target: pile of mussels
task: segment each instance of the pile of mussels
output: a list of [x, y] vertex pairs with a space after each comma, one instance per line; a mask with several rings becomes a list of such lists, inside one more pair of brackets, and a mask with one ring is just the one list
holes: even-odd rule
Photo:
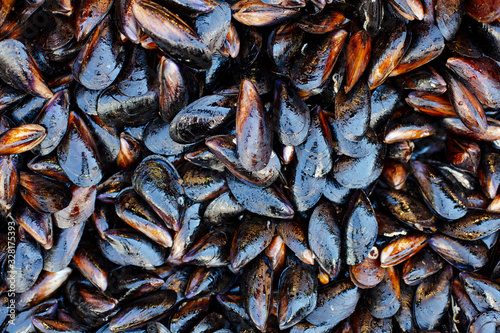
[[3, 0], [0, 9], [0, 244], [1, 273], [0, 318], [2, 332], [358, 332], [499, 332], [500, 326], [500, 151], [500, 0], [230, 0]]

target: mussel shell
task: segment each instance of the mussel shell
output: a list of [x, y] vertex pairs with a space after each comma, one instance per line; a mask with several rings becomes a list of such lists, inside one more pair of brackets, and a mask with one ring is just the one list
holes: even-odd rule
[[396, 68], [390, 73], [390, 76], [396, 76], [408, 72], [421, 66], [431, 61], [439, 56], [443, 51], [445, 47], [445, 41], [439, 29], [434, 24], [420, 23], [411, 25], [412, 39], [408, 49]]
[[259, 171], [265, 168], [269, 162], [272, 151], [272, 134], [269, 122], [255, 85], [249, 80], [243, 80], [240, 85], [236, 115], [236, 143], [239, 159], [243, 167], [251, 171]]
[[106, 239], [115, 251], [119, 253], [127, 264], [142, 267], [150, 268], [162, 265], [166, 259], [166, 249], [163, 247], [153, 243], [141, 235], [128, 229], [109, 229], [104, 232]]
[[229, 31], [229, 27], [231, 22], [231, 9], [228, 3], [223, 2], [216, 5], [212, 11], [200, 15], [195, 19], [194, 28], [200, 40], [208, 46], [209, 50], [213, 53], [217, 50], [220, 49]]
[[349, 281], [340, 281], [326, 287], [318, 293], [317, 304], [316, 308], [305, 318], [309, 323], [320, 326], [326, 325], [332, 327], [351, 315], [354, 311], [361, 295], [360, 289]]
[[443, 36], [446, 40], [452, 40], [457, 32], [462, 20], [462, 16], [464, 15], [464, 1], [460, 0], [437, 0], [434, 8], [435, 12], [435, 20], [440, 31]]
[[91, 38], [82, 49], [72, 65], [73, 75], [80, 83], [88, 89], [96, 90], [100, 90], [105, 88], [112, 84], [112, 83], [118, 75], [123, 65], [125, 58], [125, 51], [123, 46], [115, 37], [110, 17], [108, 16], [99, 23]]
[[33, 287], [27, 291], [16, 295], [16, 309], [20, 311], [26, 310], [48, 298], [62, 285], [64, 284], [71, 273], [73, 269], [67, 267], [59, 271], [52, 273], [53, 272], [42, 271], [37, 281]]
[[290, 199], [294, 204], [297, 211], [304, 212], [315, 206], [320, 199], [324, 191], [326, 184], [326, 176], [317, 177], [313, 177], [306, 173], [298, 166], [293, 169], [291, 174], [289, 187], [290, 189]]
[[374, 211], [371, 203], [364, 191], [361, 190], [351, 196], [351, 200], [343, 221], [344, 229], [344, 246], [345, 260], [348, 265], [355, 265], [360, 263], [367, 258], [376, 240], [378, 232], [378, 226]]
[[118, 312], [110, 321], [110, 330], [117, 331], [127, 329], [131, 329], [141, 325], [149, 320], [159, 316], [169, 310], [176, 302], [176, 297], [174, 292], [169, 290], [167, 291], [158, 291], [135, 301], [127, 305]]
[[316, 43], [312, 43], [301, 53], [299, 58], [290, 69], [290, 77], [294, 85], [298, 90], [300, 96], [306, 98], [321, 92], [326, 81], [332, 72], [333, 68], [347, 37], [348, 33], [343, 28], [320, 36], [320, 41]]
[[335, 126], [338, 132], [346, 139], [352, 141], [360, 141], [368, 129], [371, 111], [370, 92], [366, 83], [364, 80], [360, 80], [348, 93], [341, 91], [335, 96]]
[[35, 124], [26, 124], [14, 128], [8, 129], [1, 134], [0, 135], [0, 155], [8, 155], [19, 154], [31, 150], [42, 142], [46, 136], [46, 131], [43, 126]]
[[298, 162], [297, 166], [305, 173], [312, 177], [321, 177], [327, 174], [332, 168], [332, 161], [331, 134], [322, 111], [320, 107], [316, 107], [311, 116], [311, 124], [305, 141], [299, 145], [295, 147]]
[[400, 191], [388, 190], [380, 190], [376, 192], [378, 201], [392, 213], [397, 219], [415, 229], [430, 233], [437, 231], [437, 220], [424, 203], [418, 199], [410, 195]]
[[19, 182], [19, 179], [16, 161], [8, 156], [0, 156], [0, 216], [6, 216], [12, 209], [15, 203], [16, 199]]
[[237, 179], [235, 176], [229, 173], [226, 177], [228, 185], [233, 195], [236, 199], [238, 203], [251, 212], [261, 215], [271, 217], [283, 219], [289, 219], [293, 217], [294, 211], [291, 204], [288, 200], [277, 188], [273, 186], [265, 188], [258, 187], [246, 184]]
[[281, 165], [278, 156], [273, 152], [271, 152], [269, 163], [262, 169], [258, 171], [250, 171], [241, 164], [237, 150], [235, 137], [231, 135], [223, 135], [206, 138], [205, 143], [218, 160], [224, 164], [231, 173], [235, 175], [239, 179], [252, 185], [267, 187], [271, 185], [278, 178]]
[[38, 244], [28, 239], [22, 239], [15, 245], [15, 252], [13, 260], [14, 264], [10, 267], [9, 260], [5, 260], [2, 265], [2, 278], [6, 281], [13, 282], [16, 292], [21, 293], [25, 292], [34, 286], [43, 268], [43, 258]]
[[310, 265], [314, 264], [314, 255], [310, 249], [307, 240], [307, 236], [306, 231], [297, 219], [293, 219], [280, 222], [276, 226], [276, 230], [282, 240], [287, 246], [291, 250], [294, 252], [297, 257], [305, 263]]
[[97, 103], [97, 113], [103, 122], [111, 126], [121, 127], [142, 125], [154, 119], [158, 116], [158, 90], [156, 84], [146, 94], [131, 97], [121, 92], [118, 87], [113, 85], [102, 91], [99, 95]]
[[77, 186], [86, 187], [97, 185], [100, 181], [102, 177], [101, 161], [96, 144], [88, 128], [78, 114], [74, 112], [70, 112], [68, 123], [68, 129], [57, 149], [58, 160], [61, 167], [72, 182]]
[[379, 34], [377, 40], [374, 40], [374, 48], [372, 49], [371, 64], [368, 69], [368, 85], [370, 90], [373, 90], [382, 84], [401, 60], [406, 50], [409, 46], [409, 42], [411, 39], [411, 34], [405, 24], [397, 22], [399, 20], [393, 20], [393, 24], [386, 25], [386, 30], [383, 34]]
[[327, 273], [330, 277], [336, 277], [339, 271], [342, 259], [341, 256], [340, 221], [337, 220], [335, 216], [335, 209], [332, 204], [326, 203], [322, 203], [316, 207], [311, 216], [308, 229], [308, 238], [310, 241], [310, 247], [320, 265]]
[[302, 143], [306, 138], [310, 124], [310, 115], [309, 108], [298, 94], [295, 89], [288, 87], [282, 80], [277, 80], [274, 93], [273, 111], [275, 124], [274, 127], [278, 134], [278, 138], [282, 144], [296, 146]]
[[39, 145], [35, 147], [33, 151], [42, 155], [46, 155], [53, 151], [61, 141], [66, 131], [69, 117], [69, 102], [70, 96], [68, 90], [63, 90], [56, 93], [46, 104], [40, 112], [34, 122], [45, 127], [47, 135]]
[[[39, 97], [46, 98], [51, 98], [53, 94], [43, 79], [39, 69], [34, 61], [33, 57], [29, 54], [27, 49], [22, 42], [14, 39], [5, 39], [0, 44], [0, 76], [5, 82], [13, 87]], [[18, 61], [12, 61], [12, 59], [18, 59]]]
[[401, 305], [400, 296], [401, 292], [400, 287], [400, 282], [398, 273], [394, 267], [388, 267], [385, 272], [386, 274], [383, 280], [373, 288], [368, 290], [367, 299], [367, 306], [368, 310], [373, 317], [381, 319], [389, 318], [396, 314]]
[[42, 176], [21, 172], [20, 175], [20, 193], [23, 198], [31, 207], [40, 212], [45, 213], [54, 213], [63, 209], [69, 205], [72, 196], [70, 190], [66, 184], [52, 180]]
[[60, 271], [69, 265], [79, 244], [85, 228], [85, 222], [80, 223], [65, 229], [59, 229], [55, 230], [54, 239], [54, 245], [48, 250], [43, 250], [44, 264], [44, 270], [51, 272], [58, 272]]
[[172, 246], [172, 237], [164, 224], [149, 205], [132, 189], [125, 189], [119, 195], [115, 206], [115, 210], [118, 216], [133, 228], [142, 233], [151, 239], [164, 247], [168, 247]]
[[278, 317], [280, 329], [285, 329], [293, 326], [299, 322], [312, 312], [316, 306], [318, 294], [317, 289], [318, 282], [311, 269], [298, 263], [297, 265], [288, 267], [281, 273], [279, 284], [279, 294]]
[[488, 259], [487, 254], [488, 249], [484, 243], [476, 241], [477, 242], [466, 242], [453, 239], [443, 235], [435, 234], [429, 240], [430, 247], [449, 263], [460, 270], [468, 272], [473, 272], [478, 270], [485, 265]]
[[258, 215], [249, 214], [244, 218], [243, 222], [236, 231], [232, 241], [231, 252], [231, 267], [233, 271], [239, 271], [244, 266], [259, 255], [271, 242], [274, 234], [275, 224], [269, 219], [258, 216]]
[[114, 1], [108, 0], [102, 1], [97, 4], [91, 0], [83, 0], [78, 3], [75, 10], [76, 26], [76, 38], [79, 40], [83, 40], [104, 18], [110, 9]]
[[200, 202], [213, 199], [219, 195], [227, 189], [226, 181], [223, 173], [218, 171], [194, 166], [183, 175], [183, 185], [186, 196], [196, 202]]
[[53, 214], [53, 222], [60, 228], [67, 228], [82, 223], [88, 219], [94, 210], [96, 195], [96, 186], [86, 187], [79, 187], [74, 185], [70, 188], [72, 193], [72, 198], [68, 206], [61, 210]]
[[483, 312], [492, 309], [499, 312], [500, 286], [495, 282], [486, 277], [477, 274], [462, 272], [459, 276], [465, 290], [469, 296], [472, 302], [479, 312]]
[[235, 101], [234, 97], [221, 95], [209, 95], [201, 98], [190, 104], [180, 111], [174, 118], [170, 124], [170, 136], [174, 141], [185, 144], [196, 142], [210, 135], [215, 133], [228, 123], [235, 114]]
[[[186, 209], [181, 223], [181, 227], [174, 235], [172, 247], [169, 257], [169, 262], [174, 262], [180, 260], [187, 252], [188, 248], [194, 245], [195, 241], [196, 241], [203, 236], [207, 229], [202, 220], [201, 212], [202, 204], [200, 203], [195, 203]], [[216, 200], [215, 198], [212, 202]]]
[[381, 175], [383, 167], [383, 157], [385, 153], [385, 145], [378, 143], [376, 147], [367, 155], [363, 157], [357, 158], [344, 155], [340, 156], [334, 163], [332, 169], [332, 173], [335, 180], [342, 186], [349, 188], [364, 188], [374, 181]]
[[415, 255], [406, 260], [404, 264], [402, 273], [404, 282], [408, 285], [414, 286], [418, 284], [428, 277], [436, 273], [443, 268], [444, 264], [443, 260], [433, 251], [428, 248], [424, 248]]
[[206, 44], [204, 44], [191, 27], [190, 27], [176, 15], [165, 8], [151, 1], [142, 1], [140, 2], [133, 2], [132, 9], [135, 18], [144, 31], [158, 46], [162, 50], [174, 58], [185, 63], [189, 66], [199, 69], [209, 69], [212, 59], [212, 53]]
[[189, 250], [182, 258], [183, 262], [193, 265], [214, 267], [221, 266], [226, 266], [230, 260], [230, 244], [232, 236], [231, 230], [229, 228], [219, 227], [202, 236], [201, 238], [197, 240]]
[[167, 226], [177, 230], [180, 228], [180, 221], [185, 205], [184, 191], [179, 181], [180, 177], [174, 166], [164, 157], [157, 155], [152, 155], [143, 160], [136, 169], [132, 181], [133, 185], [138, 194], [142, 196], [163, 220]]
[[185, 107], [197, 97], [198, 89], [197, 83], [191, 73], [184, 67], [163, 56], [158, 67], [160, 86], [159, 91], [160, 111], [160, 115], [165, 122], [169, 122], [174, 118], [177, 113]]
[[27, 233], [31, 236], [46, 249], [50, 249], [53, 245], [53, 225], [51, 215], [46, 213], [41, 213], [33, 209], [28, 205], [18, 209], [14, 212], [12, 216], [16, 221], [23, 229]]
[[451, 292], [451, 282], [452, 270], [450, 266], [447, 266], [437, 274], [421, 283], [417, 288], [415, 295], [413, 306], [416, 325], [422, 330], [429, 330], [437, 328], [440, 322], [442, 317], [446, 314], [446, 310], [448, 306]]
[[266, 26], [281, 23], [299, 15], [299, 11], [295, 8], [281, 7], [274, 6], [258, 0], [251, 0], [249, 1], [240, 1], [232, 6], [233, 16], [235, 19], [243, 24], [251, 26]]
[[265, 255], [260, 255], [245, 269], [242, 289], [243, 295], [243, 301], [247, 312], [251, 320], [255, 326], [262, 330], [266, 328], [268, 318], [271, 304], [271, 296], [273, 272], [270, 265], [269, 259]]

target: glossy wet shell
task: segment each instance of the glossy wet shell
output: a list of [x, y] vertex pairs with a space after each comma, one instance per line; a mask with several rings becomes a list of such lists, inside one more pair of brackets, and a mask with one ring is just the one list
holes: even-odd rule
[[[499, 328], [500, 294], [500, 96], [500, 0], [230, 0], [46, 0], [22, 1], [4, 0], [0, 7], [0, 332], [194, 333], [414, 332], [493, 332]], [[16, 311], [16, 324], [9, 322], [13, 304]]]

